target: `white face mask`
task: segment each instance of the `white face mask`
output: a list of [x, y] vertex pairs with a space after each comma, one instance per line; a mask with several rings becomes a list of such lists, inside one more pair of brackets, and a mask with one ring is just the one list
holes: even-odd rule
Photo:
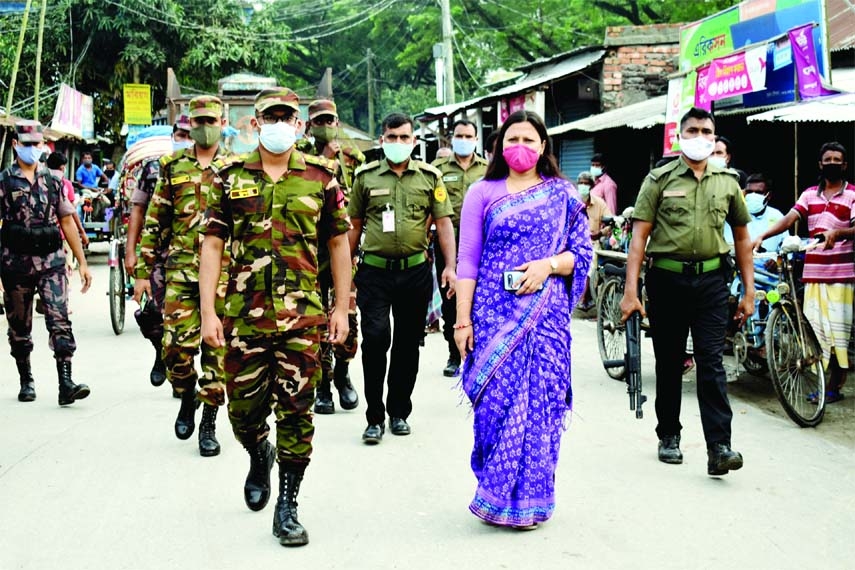
[[708, 163], [713, 166], [724, 169], [727, 168], [726, 158], [719, 156], [710, 156], [708, 159]]
[[295, 143], [297, 138], [295, 126], [284, 122], [279, 121], [273, 124], [262, 124], [259, 140], [262, 145], [265, 149], [274, 154], [282, 154], [292, 147]]
[[702, 136], [696, 136], [696, 137], [679, 140], [681, 150], [684, 155], [691, 160], [696, 161], [702, 161], [710, 157], [715, 148], [715, 144], [714, 140], [710, 140]]
[[591, 166], [593, 167], [590, 167], [589, 171], [594, 178], [598, 178], [602, 175], [603, 171], [601, 167], [597, 167]]
[[766, 206], [766, 195], [753, 192], [745, 194], [745, 198], [746, 206], [750, 214], [759, 214]]

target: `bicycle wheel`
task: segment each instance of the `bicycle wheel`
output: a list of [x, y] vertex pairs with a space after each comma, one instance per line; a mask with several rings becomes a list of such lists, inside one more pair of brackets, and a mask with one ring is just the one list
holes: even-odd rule
[[126, 279], [124, 266], [121, 259], [110, 266], [109, 275], [109, 294], [111, 325], [115, 335], [119, 335], [123, 332], [125, 317], [126, 291]]
[[[775, 307], [769, 315], [766, 332], [767, 360], [774, 389], [787, 415], [798, 425], [804, 427], [813, 427], [820, 423], [824, 414], [825, 398], [825, 382], [821, 350], [813, 332], [805, 319], [804, 324], [807, 338], [800, 338], [796, 316], [796, 308], [788, 303]], [[811, 402], [815, 396], [816, 403]]]
[[[626, 326], [621, 321], [620, 301], [623, 295], [623, 281], [617, 278], [608, 278], [603, 283], [599, 291], [599, 298], [597, 302], [597, 333], [599, 350], [602, 361], [623, 359], [626, 351]], [[613, 368], [606, 368], [607, 375], [616, 380], [623, 380], [626, 374], [624, 366]]]

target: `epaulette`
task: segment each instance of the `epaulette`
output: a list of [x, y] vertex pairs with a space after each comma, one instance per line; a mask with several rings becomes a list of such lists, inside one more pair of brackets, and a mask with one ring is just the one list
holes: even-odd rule
[[442, 178], [442, 172], [434, 166], [426, 162], [419, 160], [415, 160], [416, 165], [420, 170], [424, 170], [428, 172], [433, 174], [439, 178]]
[[245, 155], [235, 154], [234, 155], [230, 155], [219, 158], [211, 163], [211, 167], [214, 172], [219, 173], [236, 165], [242, 165], [245, 160]]
[[313, 147], [312, 142], [305, 138], [300, 138], [295, 144], [295, 148], [301, 152], [306, 153], [312, 153]]
[[365, 171], [372, 170], [380, 166], [380, 160], [375, 160], [362, 165], [354, 171], [354, 177]]
[[321, 156], [317, 156], [303, 152], [303, 156], [306, 163], [318, 166], [328, 171], [332, 174], [336, 173], [338, 169], [338, 161]]
[[449, 161], [450, 157], [440, 157], [442, 158], [436, 159], [431, 163], [433, 166], [438, 167], [445, 164]]
[[343, 146], [341, 149], [344, 155], [351, 158], [355, 159], [361, 162], [365, 160], [365, 155], [357, 147], [347, 146]]
[[674, 170], [678, 165], [679, 167], [680, 159], [678, 158], [660, 167], [652, 169], [647, 175], [647, 177], [655, 181], [659, 180], [663, 175]]
[[170, 154], [163, 155], [159, 160], [161, 167], [164, 167], [173, 162], [174, 162], [183, 156], [183, 149], [174, 152]]

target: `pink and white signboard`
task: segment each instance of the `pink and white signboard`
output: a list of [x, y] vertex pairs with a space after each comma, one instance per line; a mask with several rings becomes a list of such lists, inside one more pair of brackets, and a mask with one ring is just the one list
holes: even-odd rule
[[703, 109], [710, 110], [713, 101], [766, 89], [766, 46], [762, 45], [728, 57], [713, 60], [706, 66], [699, 69], [697, 75], [695, 106]]

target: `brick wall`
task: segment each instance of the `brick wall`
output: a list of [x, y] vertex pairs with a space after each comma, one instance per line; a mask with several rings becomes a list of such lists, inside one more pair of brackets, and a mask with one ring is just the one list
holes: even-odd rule
[[651, 26], [607, 27], [605, 44], [608, 50], [603, 64], [601, 97], [602, 103], [602, 111], [607, 111], [667, 93], [667, 76], [676, 70], [679, 53], [679, 43], [674, 40], [675, 25], [649, 25]]

